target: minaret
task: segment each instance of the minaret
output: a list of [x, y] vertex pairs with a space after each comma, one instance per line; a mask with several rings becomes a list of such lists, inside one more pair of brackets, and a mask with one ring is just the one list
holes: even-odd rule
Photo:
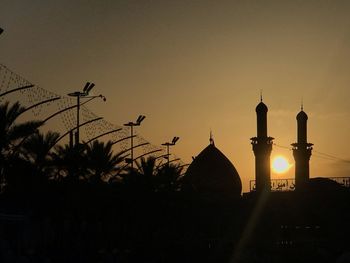
[[262, 101], [262, 95], [260, 101], [256, 108], [257, 120], [257, 137], [251, 138], [251, 144], [252, 144], [255, 157], [255, 161], [256, 191], [258, 192], [267, 191], [271, 191], [270, 166], [270, 155], [272, 150], [273, 138], [267, 136], [267, 115], [268, 109], [266, 105]]
[[307, 122], [308, 118], [307, 114], [303, 110], [303, 104], [301, 110], [296, 116], [297, 122], [297, 143], [292, 143], [293, 149], [293, 154], [295, 161], [295, 189], [297, 190], [303, 187], [309, 179], [309, 161], [311, 156], [312, 148], [313, 144], [307, 142]]

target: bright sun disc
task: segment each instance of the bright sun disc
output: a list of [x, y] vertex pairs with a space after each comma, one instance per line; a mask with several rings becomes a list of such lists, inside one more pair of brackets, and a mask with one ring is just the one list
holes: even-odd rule
[[272, 168], [274, 172], [279, 173], [283, 173], [287, 172], [290, 168], [291, 166], [286, 158], [285, 158], [281, 156], [278, 156], [274, 158], [272, 162]]

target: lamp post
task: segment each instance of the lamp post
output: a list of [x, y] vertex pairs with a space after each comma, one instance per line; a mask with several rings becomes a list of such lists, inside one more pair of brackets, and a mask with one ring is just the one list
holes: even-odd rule
[[81, 98], [90, 99], [89, 101], [95, 98], [99, 97], [106, 101], [106, 98], [102, 95], [93, 96], [89, 96], [89, 93], [95, 85], [94, 83], [87, 82], [84, 87], [82, 92], [80, 91], [76, 91], [72, 93], [69, 93], [68, 96], [75, 97], [77, 98], [77, 115], [76, 128], [77, 130], [75, 134], [75, 145], [79, 145], [79, 139], [80, 141], [79, 135], [80, 107], [83, 104], [80, 104], [80, 102]]
[[166, 156], [167, 160], [167, 164], [169, 167], [170, 159], [169, 161], [170, 151], [170, 146], [174, 146], [179, 139], [180, 138], [175, 136], [172, 141], [173, 142], [167, 142], [162, 144], [162, 145], [167, 147], [167, 154]]
[[125, 161], [130, 164], [131, 164], [131, 168], [133, 169], [133, 160], [134, 162], [133, 155], [133, 137], [134, 139], [133, 128], [135, 126], [140, 126], [141, 122], [147, 117], [143, 115], [139, 115], [139, 116], [136, 121], [137, 122], [129, 122], [123, 125], [130, 127], [130, 134], [131, 132], [130, 139], [131, 140], [130, 144], [131, 158], [126, 158]]

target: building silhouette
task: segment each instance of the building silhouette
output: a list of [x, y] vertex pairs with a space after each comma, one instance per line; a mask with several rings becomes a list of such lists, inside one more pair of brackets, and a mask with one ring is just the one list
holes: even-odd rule
[[210, 144], [196, 156], [187, 170], [185, 182], [187, 188], [189, 188], [194, 192], [212, 197], [237, 198], [241, 197], [242, 185], [240, 177], [236, 169], [229, 159], [216, 147], [213, 139], [211, 135], [210, 140]]
[[297, 123], [297, 143], [292, 143], [293, 149], [293, 154], [295, 161], [295, 190], [299, 190], [305, 187], [305, 186], [309, 180], [309, 161], [311, 156], [312, 148], [313, 144], [307, 142], [307, 122], [308, 118], [307, 114], [303, 110], [303, 105], [300, 112], [296, 115]]
[[[289, 185], [288, 180], [276, 187], [276, 179], [270, 178], [270, 157], [273, 141], [267, 131], [267, 107], [262, 101], [256, 106], [257, 122], [257, 136], [251, 138], [256, 164], [255, 186], [250, 193], [241, 194], [242, 186], [239, 174], [232, 163], [216, 146], [211, 136], [209, 144], [193, 160], [186, 173], [179, 181], [181, 188], [175, 187], [168, 191], [157, 191], [152, 184], [164, 182], [164, 177], [139, 175], [129, 178], [129, 182], [121, 181], [108, 184], [100, 183], [51, 181], [42, 188], [36, 188], [21, 195], [11, 193], [0, 195], [0, 262], [127, 262], [182, 263], [199, 262], [203, 263], [290, 262], [349, 262], [350, 254], [350, 204], [349, 177], [346, 185], [327, 178], [309, 178], [309, 162], [313, 145], [307, 141], [307, 116], [303, 109], [297, 115], [297, 142], [292, 144], [296, 167], [295, 177]], [[27, 175], [24, 169], [15, 170]]]
[[267, 136], [267, 116], [268, 108], [263, 102], [261, 96], [261, 102], [256, 106], [257, 124], [257, 136], [251, 138], [251, 144], [252, 144], [255, 157], [255, 168], [256, 190], [257, 192], [266, 191], [271, 191], [270, 164], [270, 157], [272, 149], [273, 140], [274, 138]]

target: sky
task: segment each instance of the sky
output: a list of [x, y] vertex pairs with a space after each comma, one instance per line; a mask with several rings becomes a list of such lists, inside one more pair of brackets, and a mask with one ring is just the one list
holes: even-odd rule
[[[138, 129], [140, 134], [157, 146], [177, 136], [181, 138], [171, 151], [187, 163], [209, 144], [209, 134], [212, 129], [216, 146], [231, 160], [241, 176], [244, 191], [248, 190], [249, 180], [254, 180], [254, 157], [249, 138], [256, 136], [256, 122], [255, 107], [258, 103], [261, 89], [265, 104], [269, 107], [268, 118], [268, 134], [275, 138], [275, 143], [286, 148], [274, 146], [271, 156], [284, 155], [293, 164], [292, 151], [288, 148], [296, 139], [296, 117], [303, 99], [305, 113], [309, 114], [308, 131], [309, 142], [314, 143], [314, 151], [310, 161], [311, 177], [350, 176], [350, 158], [348, 136], [350, 132], [350, 71], [350, 1], [342, 1], [160, 1], [35, 1], [1, 0], [0, 25], [5, 31], [0, 37], [0, 62], [32, 82], [62, 95], [82, 88], [87, 80], [96, 83], [95, 91], [107, 97], [107, 103], [94, 103], [88, 108], [112, 123], [121, 124], [136, 119], [139, 114], [146, 115], [146, 119]], [[272, 173], [272, 178], [294, 178], [294, 167], [283, 175]], [[321, 153], [339, 157], [331, 160]]]

